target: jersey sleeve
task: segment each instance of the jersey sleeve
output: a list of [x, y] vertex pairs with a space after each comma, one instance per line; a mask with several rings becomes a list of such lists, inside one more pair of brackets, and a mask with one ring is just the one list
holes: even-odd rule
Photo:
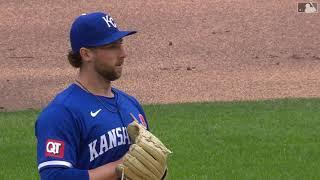
[[51, 105], [46, 108], [39, 116], [36, 122], [35, 127], [35, 133], [37, 140], [37, 156], [38, 168], [39, 172], [44, 169], [50, 167], [58, 167], [73, 168], [77, 161], [77, 151], [79, 146], [80, 138], [80, 128], [76, 120], [72, 114], [68, 109], [61, 105]]

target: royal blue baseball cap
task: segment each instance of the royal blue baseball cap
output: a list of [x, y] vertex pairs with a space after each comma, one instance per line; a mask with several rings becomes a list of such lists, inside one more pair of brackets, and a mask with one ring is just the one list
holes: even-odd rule
[[101, 12], [92, 12], [94, 13], [83, 14], [76, 18], [71, 27], [70, 34], [70, 41], [73, 53], [79, 53], [81, 47], [95, 47], [104, 45], [109, 44], [118, 40], [126, 36], [136, 33], [136, 31], [120, 31], [117, 27], [117, 25], [111, 16], [105, 13]]

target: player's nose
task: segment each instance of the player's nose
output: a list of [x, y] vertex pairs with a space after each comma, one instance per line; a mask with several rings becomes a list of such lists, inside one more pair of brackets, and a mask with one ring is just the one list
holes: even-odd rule
[[126, 58], [127, 56], [127, 54], [124, 49], [122, 45], [121, 47], [120, 52], [120, 58]]

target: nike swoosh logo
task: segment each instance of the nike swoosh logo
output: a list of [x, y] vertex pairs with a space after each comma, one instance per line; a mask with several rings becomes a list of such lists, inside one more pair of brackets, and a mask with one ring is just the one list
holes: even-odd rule
[[92, 112], [92, 110], [90, 113], [92, 117], [96, 117], [97, 115], [102, 109], [97, 110], [96, 112]]

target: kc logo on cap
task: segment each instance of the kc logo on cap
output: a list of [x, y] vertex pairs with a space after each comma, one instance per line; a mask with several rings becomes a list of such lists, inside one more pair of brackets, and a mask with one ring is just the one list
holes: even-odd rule
[[71, 27], [70, 34], [70, 41], [73, 53], [79, 53], [81, 47], [96, 47], [106, 45], [116, 41], [126, 36], [136, 33], [136, 31], [120, 31], [117, 26], [117, 25], [111, 16], [105, 13], [101, 12], [95, 12], [91, 13], [85, 13], [76, 18]]
[[117, 26], [115, 22], [113, 21], [112, 17], [111, 17], [107, 15], [104, 17], [101, 18], [107, 23], [107, 24], [110, 29], [111, 25], [115, 28], [117, 28]]

